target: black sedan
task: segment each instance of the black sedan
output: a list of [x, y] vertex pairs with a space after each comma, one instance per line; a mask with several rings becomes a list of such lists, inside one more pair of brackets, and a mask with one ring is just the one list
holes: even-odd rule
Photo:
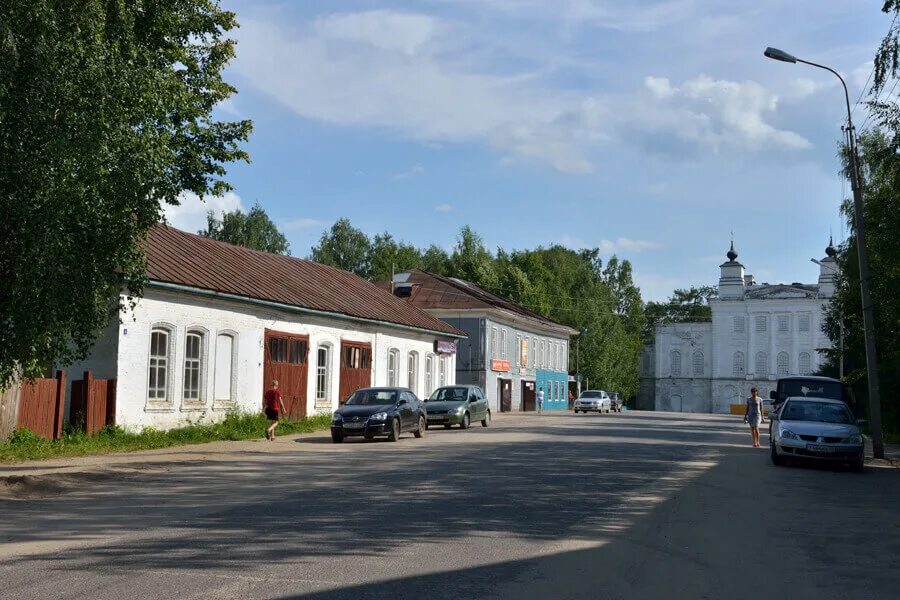
[[345, 404], [334, 413], [331, 426], [331, 435], [334, 443], [341, 443], [347, 436], [361, 436], [368, 440], [378, 436], [386, 436], [391, 441], [397, 441], [402, 432], [413, 432], [416, 438], [422, 438], [426, 429], [426, 412], [421, 402], [410, 390], [402, 388], [362, 388], [353, 393]]

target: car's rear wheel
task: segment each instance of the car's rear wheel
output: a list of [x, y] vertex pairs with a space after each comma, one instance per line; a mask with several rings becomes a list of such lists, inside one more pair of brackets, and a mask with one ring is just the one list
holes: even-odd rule
[[423, 438], [427, 426], [425, 418], [420, 416], [419, 418], [418, 429], [414, 432], [415, 438]]
[[487, 413], [486, 411], [485, 417], [481, 422], [481, 423], [483, 427], [487, 427], [490, 425], [491, 419], [491, 414], [489, 410]]
[[333, 432], [331, 436], [332, 438], [333, 443], [342, 443], [344, 440], [344, 434], [340, 433]]
[[390, 430], [388, 436], [388, 440], [392, 442], [396, 442], [400, 436], [400, 423], [398, 419], [392, 420]]
[[574, 414], [579, 414], [579, 410], [575, 409], [577, 410], [574, 410]]
[[460, 428], [463, 429], [468, 429], [470, 425], [470, 416], [468, 412], [467, 411], [464, 415], [462, 420], [460, 424]]
[[770, 450], [771, 458], [773, 465], [777, 466], [781, 466], [785, 464], [785, 459], [777, 453], [776, 445], [773, 442], [770, 446]]

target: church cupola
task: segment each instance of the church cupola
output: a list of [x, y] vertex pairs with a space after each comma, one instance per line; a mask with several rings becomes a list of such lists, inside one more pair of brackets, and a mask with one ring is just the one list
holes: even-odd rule
[[829, 243], [825, 250], [826, 257], [817, 262], [820, 267], [820, 272], [818, 280], [818, 289], [820, 297], [832, 297], [835, 291], [836, 277], [838, 273], [838, 268], [836, 260], [837, 251], [833, 244], [833, 240], [830, 236]]
[[718, 297], [723, 300], [736, 299], [742, 299], [744, 295], [745, 285], [744, 269], [743, 265], [736, 260], [738, 255], [734, 248], [733, 239], [726, 255], [728, 262], [723, 263], [720, 267], [719, 293]]

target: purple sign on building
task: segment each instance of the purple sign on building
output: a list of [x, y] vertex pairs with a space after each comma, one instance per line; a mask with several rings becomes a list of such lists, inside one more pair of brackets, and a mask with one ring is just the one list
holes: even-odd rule
[[457, 346], [457, 342], [454, 341], [438, 340], [434, 343], [435, 351], [440, 354], [456, 354]]

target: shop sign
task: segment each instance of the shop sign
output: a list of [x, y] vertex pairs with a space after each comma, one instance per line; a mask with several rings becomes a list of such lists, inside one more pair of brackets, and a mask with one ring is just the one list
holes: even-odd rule
[[456, 354], [457, 348], [457, 343], [454, 341], [438, 340], [434, 342], [435, 352], [439, 354]]
[[506, 372], [510, 372], [510, 361], [505, 359], [493, 359], [491, 363], [491, 368], [493, 371]]

